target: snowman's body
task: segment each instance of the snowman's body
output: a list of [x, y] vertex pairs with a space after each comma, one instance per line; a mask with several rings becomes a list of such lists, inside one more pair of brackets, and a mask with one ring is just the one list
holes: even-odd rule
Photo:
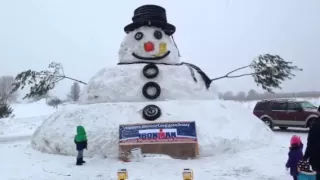
[[[177, 47], [175, 46], [170, 37], [163, 32], [160, 28], [152, 27], [141, 27], [127, 34], [122, 43], [119, 52], [119, 65], [115, 67], [105, 68], [100, 71], [90, 80], [83, 93], [80, 99], [83, 104], [115, 102], [142, 102], [150, 100], [143, 96], [142, 89], [145, 84], [152, 81], [158, 84], [161, 89], [161, 93], [155, 100], [159, 101], [168, 100], [203, 100], [216, 99], [217, 95], [216, 88], [208, 86], [199, 72], [188, 64], [181, 64]], [[146, 78], [143, 74], [143, 68], [150, 63], [152, 63], [160, 69], [158, 75], [153, 78]]]

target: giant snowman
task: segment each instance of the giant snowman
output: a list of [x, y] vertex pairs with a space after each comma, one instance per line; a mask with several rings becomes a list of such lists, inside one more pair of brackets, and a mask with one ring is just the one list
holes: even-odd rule
[[195, 121], [199, 148], [200, 157], [216, 155], [227, 152], [235, 152], [247, 149], [258, 148], [268, 144], [272, 138], [272, 132], [258, 119], [249, 111], [237, 103], [217, 100], [217, 93], [208, 76], [199, 68], [193, 64], [180, 62], [178, 50], [172, 38], [176, 29], [174, 25], [168, 23], [165, 9], [155, 5], [145, 5], [135, 9], [131, 24], [127, 25], [124, 29], [127, 34], [121, 44], [119, 52], [119, 64], [114, 67], [101, 69], [97, 74], [93, 76], [84, 89], [79, 101], [79, 105], [66, 107], [56, 112], [46, 119], [43, 123], [35, 132], [32, 139], [32, 147], [43, 152], [68, 155], [76, 155], [73, 139], [77, 126], [82, 125], [86, 128], [88, 136], [88, 152], [84, 155], [91, 156], [118, 157], [119, 125], [126, 124]]

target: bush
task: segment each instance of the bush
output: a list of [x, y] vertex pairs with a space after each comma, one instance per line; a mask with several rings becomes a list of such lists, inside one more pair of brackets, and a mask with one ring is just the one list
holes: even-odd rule
[[10, 116], [13, 112], [13, 110], [7, 102], [3, 100], [0, 100], [0, 119], [2, 118], [6, 118]]
[[59, 104], [63, 103], [61, 102], [63, 101], [58, 98], [51, 98], [47, 100], [47, 105], [57, 108]]

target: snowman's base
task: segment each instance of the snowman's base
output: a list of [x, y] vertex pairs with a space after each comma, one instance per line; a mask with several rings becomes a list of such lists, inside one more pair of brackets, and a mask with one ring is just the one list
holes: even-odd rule
[[98, 156], [105, 157], [118, 158], [119, 154], [119, 125], [123, 124], [152, 123], [142, 118], [142, 111], [146, 105], [154, 104], [161, 108], [162, 114], [154, 123], [188, 121], [195, 121], [197, 133], [197, 141], [199, 145], [199, 153], [200, 157], [212, 156], [229, 152], [233, 153], [249, 149], [263, 147], [272, 141], [273, 133], [261, 120], [256, 117], [247, 109], [238, 103], [215, 100], [209, 101], [202, 101], [162, 101], [131, 103], [110, 103], [72, 106], [68, 106], [56, 112], [46, 119], [42, 125], [38, 127], [33, 136], [31, 142], [32, 147], [37, 150], [48, 153], [76, 156], [76, 148], [73, 140], [78, 125], [83, 125], [87, 131], [88, 141], [88, 150], [86, 150], [84, 155], [88, 157]]
[[148, 153], [149, 154], [161, 154], [168, 155], [173, 158], [182, 159], [196, 158], [199, 154], [198, 148], [198, 144], [196, 143], [177, 143], [171, 144], [165, 143], [167, 144], [153, 144], [133, 145], [120, 145], [119, 147], [121, 152], [130, 152], [132, 149], [137, 148], [141, 148], [141, 152], [144, 154]]

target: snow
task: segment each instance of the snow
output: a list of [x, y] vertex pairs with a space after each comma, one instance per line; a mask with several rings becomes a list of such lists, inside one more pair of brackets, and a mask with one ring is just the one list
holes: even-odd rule
[[[235, 153], [230, 152], [210, 157], [202, 157], [196, 160], [176, 160], [161, 156], [150, 156], [143, 158], [142, 162], [123, 163], [114, 158], [103, 158], [99, 157], [85, 158], [87, 162], [83, 167], [75, 166], [75, 157], [71, 156], [65, 156], [42, 153], [33, 149], [30, 144], [30, 137], [19, 139], [19, 136], [12, 136], [12, 139], [5, 142], [0, 140], [0, 154], [4, 156], [0, 165], [1, 172], [0, 179], [7, 180], [32, 180], [36, 179], [49, 180], [53, 179], [60, 180], [76, 179], [81, 180], [117, 180], [116, 174], [118, 169], [123, 168], [127, 168], [130, 180], [143, 180], [150, 179], [159, 180], [164, 178], [171, 179], [182, 179], [181, 175], [183, 168], [191, 168], [194, 172], [195, 179], [244, 180], [276, 180], [291, 179], [289, 172], [285, 171], [284, 165], [287, 159], [288, 147], [291, 136], [295, 134], [301, 136], [303, 142], [306, 143], [307, 135], [307, 130], [301, 129], [290, 129], [286, 131], [275, 129], [273, 141], [267, 146], [260, 148], [245, 150]], [[216, 113], [225, 115], [229, 111], [221, 109], [217, 110], [216, 106], [220, 103], [224, 106], [228, 106], [228, 109], [235, 107], [239, 110], [236, 118], [238, 122], [247, 122], [246, 118], [252, 118], [246, 106], [240, 107], [241, 103], [228, 102], [224, 101], [215, 101], [218, 103], [210, 109]], [[40, 124], [45, 119], [38, 117], [23, 119], [25, 118], [10, 119], [12, 128], [17, 131], [23, 132], [27, 130], [31, 136], [33, 132], [28, 130], [37, 120]], [[20, 110], [15, 116], [22, 117], [28, 117], [33, 116], [38, 112], [37, 109], [43, 109], [47, 108], [45, 104], [34, 105], [32, 112]], [[238, 123], [237, 131], [248, 127], [243, 123]], [[65, 109], [73, 109], [78, 105], [66, 105]], [[18, 105], [28, 111], [29, 104]], [[49, 110], [46, 115], [43, 111], [41, 114], [47, 116], [52, 114]], [[0, 122], [9, 120], [7, 119], [1, 119]], [[10, 141], [15, 137], [14, 141]], [[229, 115], [229, 118], [233, 117]], [[73, 134], [73, 130], [70, 134]]]
[[[61, 180], [75, 179], [82, 180], [116, 180], [116, 174], [118, 169], [123, 168], [127, 168], [129, 175], [129, 179], [136, 180], [146, 180], [150, 179], [159, 180], [165, 178], [174, 180], [182, 179], [181, 175], [183, 168], [191, 168], [194, 172], [194, 179], [245, 180], [264, 180], [273, 179], [278, 180], [291, 178], [284, 169], [284, 164], [286, 157], [288, 147], [268, 148], [257, 150], [251, 150], [236, 154], [227, 154], [213, 158], [204, 158], [196, 161], [190, 160], [178, 160], [163, 158], [144, 158], [142, 162], [122, 163], [114, 159], [104, 159], [96, 158], [86, 159], [87, 163], [81, 167], [74, 166], [75, 158], [71, 157], [43, 154], [30, 148], [27, 142], [19, 142], [21, 143], [3, 144], [0, 145], [0, 154], [6, 154], [11, 153], [16, 155], [10, 157], [11, 159], [5, 159], [1, 165], [1, 178], [7, 180], [18, 180], [22, 179], [29, 180], [37, 179], [48, 180], [52, 179]], [[284, 140], [290, 137], [284, 134], [284, 138], [278, 138]], [[16, 162], [20, 162], [18, 168]], [[273, 158], [269, 157], [273, 154]]]
[[[237, 152], [246, 149], [257, 148], [270, 143], [272, 139], [273, 135], [270, 129], [265, 126], [261, 121], [244, 108], [237, 103], [215, 100], [213, 101], [158, 101], [152, 102], [161, 108], [163, 115], [154, 122], [195, 121], [196, 125], [200, 154], [203, 157], [216, 155], [227, 152]], [[48, 118], [36, 131], [32, 139], [32, 146], [36, 149], [45, 152], [56, 154], [75, 155], [74, 143], [72, 140], [74, 136], [77, 125], [83, 125], [87, 130], [90, 147], [86, 155], [90, 157], [97, 156], [118, 157], [118, 152], [119, 124], [125, 124], [148, 123], [149, 121], [144, 120], [141, 116], [141, 111], [150, 102], [142, 102], [140, 103], [111, 103], [84, 105], [78, 107], [66, 108], [59, 110]], [[238, 128], [243, 125], [247, 128]]]
[[[178, 55], [178, 50], [168, 35], [164, 34], [164, 33], [161, 29], [153, 27], [141, 27], [127, 34], [124, 39], [121, 45], [119, 52], [119, 62], [122, 63], [128, 63], [140, 61], [142, 60], [136, 58], [132, 56], [132, 52], [142, 57], [153, 57], [160, 52], [160, 44], [162, 43], [166, 43], [166, 49], [164, 49], [164, 53], [170, 50], [170, 54], [166, 57], [159, 60], [145, 60], [143, 61], [148, 62], [165, 63], [170, 64], [176, 64], [180, 63], [179, 54]], [[144, 43], [148, 43], [146, 42], [152, 42], [154, 45], [154, 51], [148, 52], [145, 51], [144, 47]], [[161, 32], [162, 32], [163, 37], [159, 40], [154, 37], [154, 32], [157, 30]], [[137, 32], [139, 32], [143, 33], [143, 37], [141, 40], [137, 40], [136, 41], [135, 36]]]
[[115, 67], [110, 67], [100, 70], [88, 83], [84, 88], [80, 98], [80, 103], [84, 104], [114, 102], [142, 102], [147, 100], [142, 93], [142, 88], [144, 84], [150, 81], [157, 82], [161, 88], [161, 95], [155, 100], [159, 101], [174, 100], [204, 100], [217, 99], [217, 91], [215, 85], [211, 83], [210, 90], [206, 89], [205, 85], [200, 75], [195, 70], [194, 72], [197, 82], [194, 81], [189, 68], [185, 65], [177, 66], [165, 65], [157, 64], [159, 71], [159, 75], [155, 78], [151, 80], [144, 77], [142, 73], [142, 70], [145, 64], [133, 64], [131, 65], [119, 65]]
[[46, 100], [44, 99], [31, 103], [12, 104], [11, 105], [11, 106], [14, 110], [13, 114], [15, 115], [15, 118], [27, 118], [31, 117], [47, 115], [56, 111], [56, 109], [47, 105], [46, 104]]
[[30, 139], [30, 138], [37, 127], [41, 124], [48, 114], [54, 113], [57, 109], [51, 107], [47, 105], [45, 100], [41, 100], [33, 103], [19, 104], [12, 104], [10, 105], [13, 109], [14, 118], [6, 118], [0, 120], [0, 142], [10, 141], [24, 139]]

